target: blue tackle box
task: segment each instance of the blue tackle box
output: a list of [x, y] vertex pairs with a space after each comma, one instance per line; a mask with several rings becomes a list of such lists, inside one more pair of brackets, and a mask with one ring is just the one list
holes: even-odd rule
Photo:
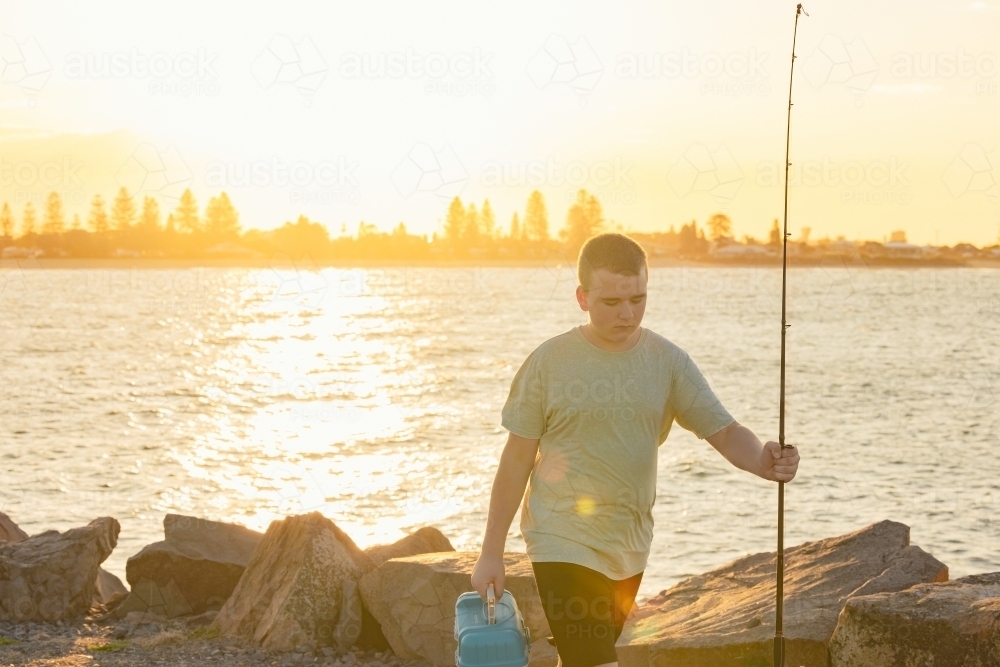
[[467, 592], [460, 595], [456, 602], [455, 635], [457, 646], [455, 655], [457, 667], [525, 667], [529, 661], [530, 631], [524, 624], [522, 615], [511, 592], [504, 590], [500, 598], [496, 600], [492, 583], [487, 589], [487, 599], [484, 603], [478, 592]]

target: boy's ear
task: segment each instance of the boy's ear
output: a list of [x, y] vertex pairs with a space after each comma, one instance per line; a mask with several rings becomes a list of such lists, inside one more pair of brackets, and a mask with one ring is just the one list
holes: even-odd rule
[[585, 312], [589, 310], [589, 306], [587, 300], [587, 296], [583, 286], [578, 285], [576, 289], [576, 297], [581, 309]]

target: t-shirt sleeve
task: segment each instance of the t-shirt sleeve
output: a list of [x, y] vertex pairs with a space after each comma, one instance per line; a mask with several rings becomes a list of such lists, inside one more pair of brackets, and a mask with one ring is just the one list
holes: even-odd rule
[[540, 439], [545, 429], [544, 406], [541, 373], [536, 353], [532, 352], [526, 359], [513, 378], [507, 400], [502, 410], [502, 426], [509, 431], [524, 438]]
[[712, 390], [704, 376], [687, 353], [682, 350], [672, 376], [669, 400], [673, 412], [679, 425], [695, 434], [697, 438], [703, 439], [714, 434], [735, 421]]

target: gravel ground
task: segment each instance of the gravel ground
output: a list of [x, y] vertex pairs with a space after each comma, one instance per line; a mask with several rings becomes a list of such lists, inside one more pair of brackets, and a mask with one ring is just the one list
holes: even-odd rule
[[39, 624], [29, 623], [17, 624], [0, 622], [0, 667], [15, 665], [36, 665], [48, 667], [69, 667], [94, 666], [123, 667], [161, 665], [169, 667], [222, 666], [228, 667], [245, 666], [291, 667], [302, 665], [314, 665], [334, 667], [431, 667], [425, 661], [401, 661], [389, 650], [382, 652], [356, 650], [344, 653], [328, 648], [313, 652], [305, 645], [290, 653], [267, 652], [235, 640], [217, 637], [205, 626], [192, 628], [186, 622], [166, 621], [132, 625], [124, 622], [113, 625], [100, 624], [90, 618], [77, 623]]

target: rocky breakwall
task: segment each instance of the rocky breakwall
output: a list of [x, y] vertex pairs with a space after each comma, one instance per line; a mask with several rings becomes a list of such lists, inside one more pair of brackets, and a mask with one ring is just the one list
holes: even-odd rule
[[163, 520], [164, 540], [148, 545], [126, 562], [126, 578], [131, 588], [130, 596], [114, 612], [115, 618], [124, 618], [130, 613], [138, 611], [171, 618], [220, 609], [233, 592], [263, 534], [239, 525], [168, 513]]
[[[751, 664], [771, 664], [775, 623], [775, 552], [747, 556], [715, 570], [688, 579], [654, 597], [633, 612], [617, 645], [620, 667], [744, 667]], [[785, 550], [784, 627], [787, 665], [808, 667], [828, 667], [829, 645], [840, 614], [848, 600], [861, 595], [906, 589], [916, 584], [948, 580], [947, 566], [919, 548], [909, 544], [909, 529], [905, 524], [885, 520], [849, 534], [805, 543]]]
[[[388, 560], [379, 567], [363, 576], [360, 583], [365, 606], [379, 622], [386, 638], [394, 653], [404, 659], [423, 659], [435, 665], [454, 666], [456, 644], [454, 638], [455, 606], [459, 594], [472, 590], [471, 574], [479, 552], [453, 552], [448, 553], [432, 553]], [[544, 638], [550, 635], [528, 556], [522, 553], [504, 553], [506, 576], [505, 587], [515, 598], [533, 639], [547, 645]]]
[[272, 522], [253, 554], [242, 577], [213, 624], [223, 635], [237, 637], [257, 644], [268, 650], [290, 651], [302, 646], [314, 651], [321, 646], [351, 647], [361, 633], [362, 609], [357, 583], [364, 573], [374, 568], [374, 563], [350, 538], [331, 521], [317, 512]]
[[1000, 665], [1000, 572], [969, 576], [943, 583], [919, 584], [902, 591], [854, 597], [848, 600], [840, 617], [831, 644], [832, 667], [913, 667], [929, 665], [936, 667], [995, 667]]
[[13, 542], [0, 542], [0, 621], [58, 621], [82, 617], [89, 611], [98, 592], [99, 567], [115, 547], [120, 529], [119, 523], [112, 517], [102, 517], [91, 522], [87, 525], [62, 532], [51, 530]]

